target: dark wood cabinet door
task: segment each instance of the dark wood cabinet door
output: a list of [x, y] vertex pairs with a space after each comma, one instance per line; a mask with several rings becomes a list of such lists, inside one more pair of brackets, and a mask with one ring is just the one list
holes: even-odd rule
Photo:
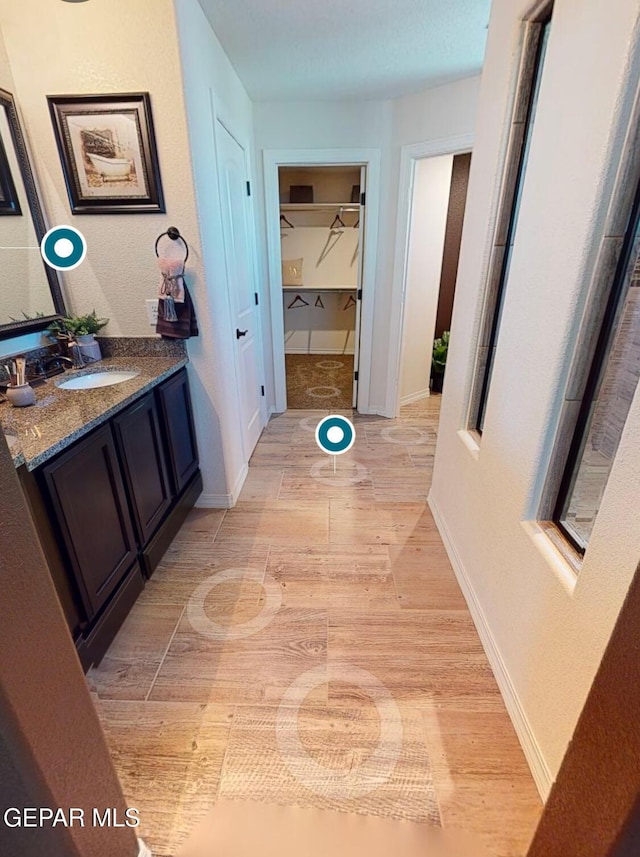
[[198, 453], [186, 370], [182, 370], [161, 385], [157, 390], [157, 394], [161, 412], [167, 446], [167, 452], [175, 494], [180, 493], [198, 467]]
[[102, 607], [134, 562], [137, 552], [132, 525], [111, 427], [106, 425], [56, 458], [54, 462], [43, 466], [43, 477], [49, 493], [66, 551], [90, 620]]
[[165, 460], [164, 450], [154, 396], [149, 393], [112, 421], [120, 454], [124, 476], [132, 506], [133, 517], [140, 545], [144, 546], [150, 539], [171, 504], [171, 492]]

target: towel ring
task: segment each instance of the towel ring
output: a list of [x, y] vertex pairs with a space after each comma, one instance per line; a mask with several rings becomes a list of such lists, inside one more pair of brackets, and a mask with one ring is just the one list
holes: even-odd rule
[[174, 241], [181, 240], [184, 246], [186, 253], [183, 264], [186, 265], [189, 254], [189, 246], [176, 227], [170, 226], [167, 230], [158, 236], [155, 243], [155, 251], [157, 258], [159, 255], [158, 250], [158, 246], [161, 239], [166, 236]]

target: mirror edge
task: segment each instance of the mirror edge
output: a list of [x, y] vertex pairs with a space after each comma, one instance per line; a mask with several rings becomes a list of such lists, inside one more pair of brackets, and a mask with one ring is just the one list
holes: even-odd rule
[[[14, 96], [6, 90], [0, 88], [0, 105], [6, 109], [9, 125], [17, 159], [19, 163], [28, 203], [38, 241], [42, 240], [47, 230], [34, 174], [32, 168], [25, 136], [23, 132]], [[51, 315], [0, 324], [0, 341], [17, 335], [44, 330], [57, 318], [66, 314], [66, 310], [59, 276], [56, 270], [47, 265], [43, 262], [55, 310]]]

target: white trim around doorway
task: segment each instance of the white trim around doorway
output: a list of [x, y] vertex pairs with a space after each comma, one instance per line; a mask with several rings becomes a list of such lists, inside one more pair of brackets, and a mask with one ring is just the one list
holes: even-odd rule
[[413, 194], [416, 162], [425, 158], [444, 155], [456, 155], [473, 151], [474, 133], [468, 133], [402, 146], [401, 153], [396, 235], [392, 289], [386, 407], [384, 416], [395, 417], [398, 413], [401, 404], [400, 387], [400, 377], [402, 362], [402, 347], [404, 335], [404, 308], [406, 289], [409, 243], [411, 228]]
[[380, 201], [380, 168], [381, 154], [379, 149], [296, 149], [292, 150], [263, 150], [265, 207], [268, 259], [268, 270], [274, 369], [275, 412], [286, 411], [286, 380], [282, 302], [281, 247], [279, 221], [280, 208], [278, 168], [289, 166], [363, 166], [367, 167], [364, 252], [363, 265], [359, 372], [358, 391], [358, 410], [363, 413], [370, 413], [370, 380], [373, 343], [373, 329], [375, 298], [377, 242]]

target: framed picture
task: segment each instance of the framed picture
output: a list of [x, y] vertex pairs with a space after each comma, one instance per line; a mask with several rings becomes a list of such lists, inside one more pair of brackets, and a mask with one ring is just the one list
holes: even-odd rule
[[148, 93], [69, 96], [47, 96], [72, 211], [75, 214], [136, 213], [165, 212], [149, 95]]
[[[21, 215], [22, 213], [7, 154], [4, 142], [0, 133], [0, 215]], [[7, 123], [1, 122], [0, 128], [8, 127]]]

